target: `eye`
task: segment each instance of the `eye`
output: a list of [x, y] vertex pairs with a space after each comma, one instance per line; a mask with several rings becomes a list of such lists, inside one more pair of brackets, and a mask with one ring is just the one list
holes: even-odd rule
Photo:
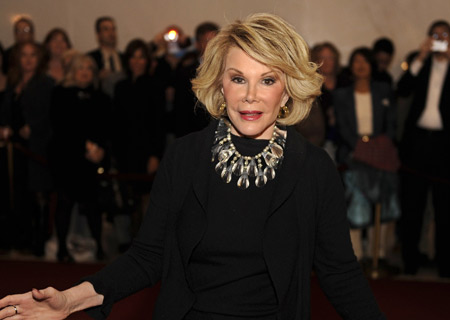
[[241, 77], [237, 76], [233, 76], [231, 79], [232, 82], [240, 84], [244, 83], [246, 81]]
[[273, 78], [264, 78], [262, 82], [263, 82], [263, 84], [267, 85], [271, 85], [275, 83], [275, 79]]

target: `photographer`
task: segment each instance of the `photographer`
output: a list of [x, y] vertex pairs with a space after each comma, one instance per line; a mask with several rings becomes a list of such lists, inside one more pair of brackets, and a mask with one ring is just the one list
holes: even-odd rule
[[450, 258], [448, 254], [450, 247], [450, 235], [448, 231], [450, 227], [450, 184], [450, 138], [450, 50], [448, 46], [450, 27], [448, 22], [441, 20], [433, 23], [429, 29], [427, 38], [420, 47], [420, 52], [411, 64], [409, 70], [403, 75], [398, 84], [398, 92], [402, 97], [412, 93], [412, 104], [405, 125], [403, 138], [401, 142], [401, 155], [404, 168], [402, 179], [402, 251], [405, 267], [405, 274], [415, 274], [420, 266], [421, 255], [418, 248], [420, 237], [423, 217], [427, 200], [428, 190], [432, 190], [434, 212], [436, 227], [436, 260], [440, 276], [445, 277], [450, 277]]

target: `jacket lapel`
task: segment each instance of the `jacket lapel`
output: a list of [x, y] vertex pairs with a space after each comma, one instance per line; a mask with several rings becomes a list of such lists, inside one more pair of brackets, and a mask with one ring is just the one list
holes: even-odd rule
[[276, 173], [277, 175], [274, 181], [277, 184], [272, 198], [270, 209], [268, 213], [268, 218], [283, 204], [293, 191], [295, 186], [298, 181], [297, 177], [301, 171], [301, 167], [305, 156], [304, 138], [298, 133], [297, 133], [293, 127], [287, 127], [287, 138], [283, 162], [280, 169]]
[[213, 141], [214, 132], [217, 125], [217, 121], [212, 121], [202, 134], [200, 139], [196, 139], [197, 145], [194, 147], [196, 151], [190, 153], [193, 157], [185, 160], [191, 163], [188, 169], [192, 169], [194, 171], [192, 175], [192, 183], [184, 200], [177, 223], [177, 233], [180, 251], [185, 269], [186, 268], [190, 257], [194, 249], [200, 241], [206, 230], [207, 223], [206, 212], [209, 184], [209, 173], [211, 169], [210, 165], [211, 161], [211, 153], [210, 149]]

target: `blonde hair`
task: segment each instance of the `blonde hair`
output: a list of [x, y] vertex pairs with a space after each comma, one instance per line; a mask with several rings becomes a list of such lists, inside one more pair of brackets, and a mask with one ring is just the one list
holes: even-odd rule
[[93, 86], [98, 87], [97, 71], [97, 67], [95, 62], [92, 57], [86, 54], [80, 54], [76, 52], [72, 52], [73, 55], [69, 65], [64, 79], [62, 85], [65, 87], [75, 86], [76, 84], [75, 74], [78, 68], [85, 62], [90, 63], [93, 73]]
[[285, 89], [289, 97], [286, 105], [289, 109], [289, 115], [276, 121], [281, 125], [292, 125], [299, 122], [308, 116], [315, 98], [320, 95], [323, 78], [317, 71], [317, 65], [311, 61], [308, 46], [299, 34], [295, 32], [292, 26], [276, 15], [264, 13], [250, 15], [243, 21], [236, 21], [223, 29], [209, 42], [205, 52], [203, 62], [197, 70], [197, 77], [192, 80], [193, 90], [200, 102], [204, 104], [211, 116], [217, 119], [223, 116], [219, 109], [224, 100], [221, 90], [222, 86], [222, 78], [225, 66], [226, 57], [231, 47], [237, 47], [241, 49], [254, 59], [272, 69], [279, 70], [285, 75]]

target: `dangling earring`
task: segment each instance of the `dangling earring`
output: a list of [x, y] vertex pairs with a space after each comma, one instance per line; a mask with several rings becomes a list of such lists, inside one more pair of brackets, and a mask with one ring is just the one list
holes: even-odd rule
[[288, 116], [289, 112], [289, 110], [287, 106], [286, 105], [281, 107], [278, 114], [278, 118], [286, 118]]
[[227, 106], [225, 101], [224, 101], [219, 108], [220, 115], [221, 114], [223, 114], [226, 108], [226, 106]]

